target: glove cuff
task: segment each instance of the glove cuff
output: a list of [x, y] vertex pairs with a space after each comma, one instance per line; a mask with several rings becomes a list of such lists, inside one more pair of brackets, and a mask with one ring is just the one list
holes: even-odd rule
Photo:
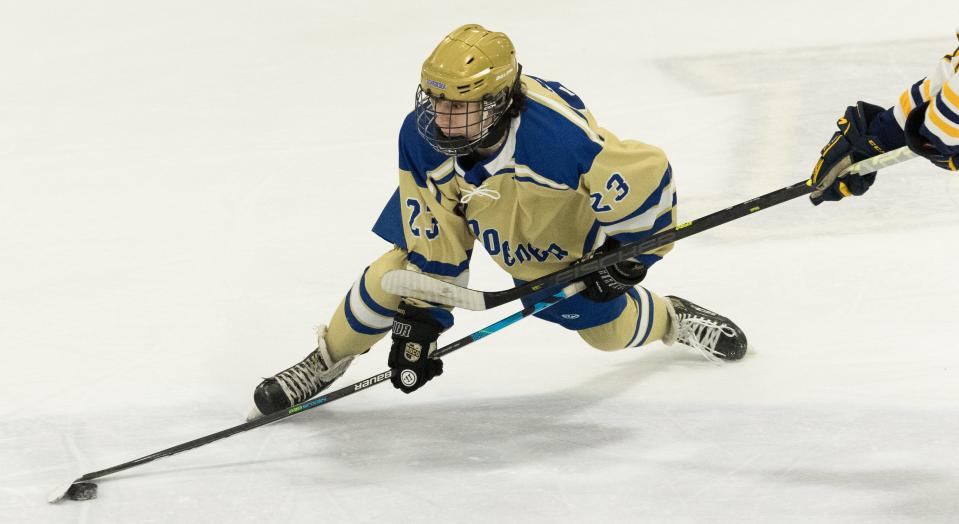
[[418, 341], [434, 341], [445, 329], [442, 323], [432, 316], [430, 309], [418, 307], [410, 304], [401, 304], [400, 313], [393, 318], [392, 331], [393, 338], [400, 338]]
[[927, 101], [913, 109], [907, 117], [904, 128], [906, 144], [911, 151], [931, 161], [940, 168], [956, 172], [959, 162], [959, 155], [950, 155], [939, 152], [935, 145], [922, 134], [922, 129], [930, 103]]
[[866, 102], [860, 101], [854, 106], [849, 106], [844, 116], [838, 123], [841, 132], [849, 144], [854, 153], [854, 160], [857, 161], [887, 152], [888, 148], [882, 143], [878, 137], [870, 133], [873, 124], [886, 109]]
[[616, 264], [611, 267], [610, 270], [615, 272], [621, 281], [626, 282], [626, 283], [637, 284], [643, 280], [646, 274], [647, 269], [644, 265], [638, 262], [628, 260]]

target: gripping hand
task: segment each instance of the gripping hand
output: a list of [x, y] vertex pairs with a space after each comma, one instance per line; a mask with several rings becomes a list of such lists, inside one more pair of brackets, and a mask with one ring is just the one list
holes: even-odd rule
[[392, 333], [392, 344], [388, 360], [388, 364], [392, 372], [391, 381], [394, 387], [406, 393], [411, 393], [433, 378], [442, 374], [443, 364], [441, 360], [430, 356], [437, 349], [437, 339], [445, 327], [431, 315], [428, 309], [418, 307], [408, 304], [401, 304], [400, 312], [393, 318]]
[[[582, 282], [587, 286], [580, 294], [595, 302], [606, 302], [614, 299], [622, 295], [642, 281], [646, 275], [647, 268], [643, 264], [630, 260], [626, 260], [601, 269], [582, 278]], [[603, 255], [619, 246], [619, 242], [610, 237], [600, 248], [585, 256], [581, 261], [584, 262]]]
[[850, 174], [843, 177], [838, 176], [853, 163], [887, 152], [887, 148], [882, 145], [877, 137], [868, 134], [869, 126], [885, 110], [881, 107], [859, 101], [857, 105], [848, 107], [844, 115], [837, 122], [838, 130], [822, 150], [808, 183], [814, 189], [809, 198], [815, 206], [825, 201], [837, 201], [848, 196], [858, 196], [864, 194], [875, 181], [876, 172], [864, 174]]

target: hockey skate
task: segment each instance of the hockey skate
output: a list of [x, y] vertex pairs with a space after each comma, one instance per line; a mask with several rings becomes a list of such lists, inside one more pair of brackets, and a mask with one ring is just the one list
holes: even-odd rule
[[744, 357], [748, 348], [746, 336], [736, 324], [727, 318], [679, 297], [667, 296], [671, 325], [670, 330], [663, 340], [668, 345], [677, 342], [700, 351], [710, 360], [738, 360]]
[[325, 389], [345, 372], [354, 357], [349, 357], [333, 363], [325, 343], [326, 326], [322, 325], [317, 328], [318, 346], [300, 362], [283, 371], [263, 380], [254, 391], [254, 405], [246, 419], [250, 421], [306, 401]]

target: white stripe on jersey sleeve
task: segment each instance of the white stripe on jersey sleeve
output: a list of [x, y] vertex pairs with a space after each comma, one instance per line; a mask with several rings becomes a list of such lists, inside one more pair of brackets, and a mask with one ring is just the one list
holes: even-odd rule
[[[936, 97], [934, 102], [930, 104], [924, 123], [927, 129], [948, 146], [952, 147], [959, 146], [959, 121], [954, 120], [959, 114], [959, 76], [954, 76], [945, 85], [942, 90]], [[936, 105], [941, 102], [947, 110], [952, 112], [952, 117], [941, 111]]]
[[[912, 89], [911, 85], [903, 92], [894, 107], [894, 115], [901, 128], [905, 128], [905, 120], [909, 113], [920, 103], [930, 100], [940, 92], [945, 84], [955, 77], [959, 66], [959, 57], [954, 53], [945, 56], [939, 60], [934, 68], [921, 85], [920, 92], [923, 100], [917, 101], [911, 94]], [[957, 30], [957, 38], [959, 38], [959, 30]]]
[[674, 187], [671, 181], [668, 186], [661, 191], [661, 197], [659, 202], [645, 212], [637, 216], [614, 224], [601, 226], [606, 235], [611, 236], [618, 233], [630, 233], [643, 231], [652, 228], [658, 218], [664, 214], [671, 211], [672, 207]]
[[554, 189], [563, 190], [571, 189], [569, 186], [549, 179], [540, 175], [528, 167], [517, 163], [514, 168], [516, 174], [521, 175], [528, 176], [538, 183], [545, 185]]

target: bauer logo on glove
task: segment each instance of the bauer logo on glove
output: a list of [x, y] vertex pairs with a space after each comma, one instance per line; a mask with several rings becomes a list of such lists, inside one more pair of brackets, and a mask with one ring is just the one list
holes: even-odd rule
[[401, 337], [409, 337], [412, 329], [411, 325], [407, 323], [403, 323], [394, 321], [392, 327], [392, 331], [394, 335]]

